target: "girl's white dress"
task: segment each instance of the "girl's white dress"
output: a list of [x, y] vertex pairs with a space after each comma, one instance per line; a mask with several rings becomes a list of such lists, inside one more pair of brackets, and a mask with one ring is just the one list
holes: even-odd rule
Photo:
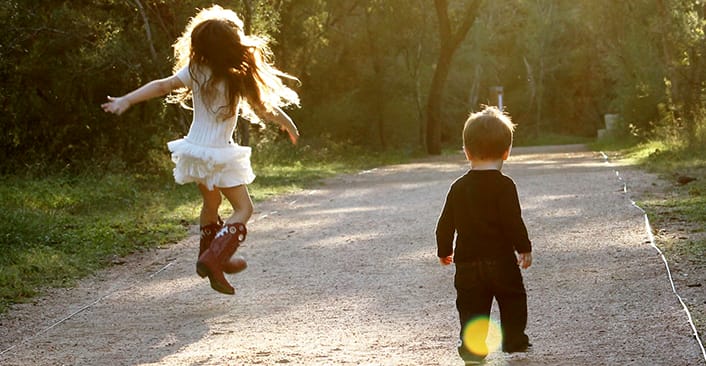
[[216, 187], [232, 187], [244, 184], [250, 184], [255, 178], [250, 162], [251, 148], [236, 144], [233, 139], [233, 134], [236, 127], [237, 115], [223, 121], [219, 116], [219, 107], [227, 105], [225, 94], [225, 86], [221, 83], [217, 86], [218, 90], [208, 103], [204, 100], [200, 87], [210, 75], [210, 70], [206, 67], [195, 68], [192, 76], [187, 65], [175, 74], [193, 93], [193, 118], [188, 135], [181, 139], [168, 142], [168, 147], [173, 161], [176, 165], [173, 171], [175, 180], [179, 184], [194, 182], [200, 183], [212, 190]]

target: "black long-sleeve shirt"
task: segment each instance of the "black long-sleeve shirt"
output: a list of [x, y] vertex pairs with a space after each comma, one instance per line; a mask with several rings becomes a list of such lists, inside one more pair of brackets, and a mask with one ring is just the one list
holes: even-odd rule
[[[448, 192], [445, 205], [438, 221], [436, 231], [438, 258], [446, 257], [454, 254], [454, 262], [467, 262], [479, 259], [515, 260], [515, 252], [522, 253], [531, 252], [531, 243], [521, 215], [521, 210], [515, 184], [512, 179], [504, 175], [498, 170], [469, 170], [466, 174], [455, 181]], [[454, 237], [456, 233], [455, 250], [454, 249]]]

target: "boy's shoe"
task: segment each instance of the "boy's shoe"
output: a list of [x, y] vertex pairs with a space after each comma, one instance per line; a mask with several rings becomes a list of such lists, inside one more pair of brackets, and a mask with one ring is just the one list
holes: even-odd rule
[[484, 361], [487, 355], [480, 355], [471, 352], [462, 345], [458, 347], [458, 351], [459, 355], [465, 363], [465, 365], [480, 365], [484, 364]]
[[515, 353], [526, 352], [532, 349], [532, 344], [528, 342], [528, 343], [522, 345], [504, 346], [503, 347], [503, 352], [508, 353]]
[[466, 366], [475, 365], [481, 365], [485, 364], [484, 358], [479, 360], [464, 360]]

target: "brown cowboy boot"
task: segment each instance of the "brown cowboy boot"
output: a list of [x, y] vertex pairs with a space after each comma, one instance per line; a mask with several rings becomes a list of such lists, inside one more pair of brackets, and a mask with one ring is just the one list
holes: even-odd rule
[[241, 223], [225, 224], [222, 230], [217, 233], [209, 248], [200, 256], [197, 265], [197, 272], [200, 274], [204, 273], [208, 276], [212, 288], [217, 291], [226, 294], [235, 294], [234, 288], [229, 284], [224, 275], [223, 263], [233, 255], [239, 246], [241, 242], [245, 240], [247, 232], [245, 225]]
[[[219, 223], [210, 224], [201, 227], [199, 258], [209, 247], [216, 235], [222, 228], [222, 222], [219, 217]], [[223, 272], [230, 274], [239, 273], [247, 268], [247, 263], [243, 257], [235, 256], [230, 258], [222, 263]], [[197, 274], [202, 278], [206, 276], [207, 274], [199, 270], [197, 265]]]

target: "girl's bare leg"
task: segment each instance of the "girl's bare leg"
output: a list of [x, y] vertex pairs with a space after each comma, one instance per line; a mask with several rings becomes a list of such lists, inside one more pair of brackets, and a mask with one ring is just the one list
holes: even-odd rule
[[235, 187], [219, 188], [220, 190], [233, 207], [233, 214], [226, 220], [226, 224], [238, 223], [247, 224], [254, 210], [252, 201], [246, 185], [240, 185]]
[[[201, 232], [200, 243], [199, 258], [208, 249], [217, 234], [221, 228], [220, 219], [218, 215], [218, 210], [222, 200], [221, 192], [218, 187], [213, 190], [208, 190], [206, 186], [199, 184], [198, 186], [203, 198], [203, 204], [200, 219]], [[247, 262], [241, 257], [233, 257], [222, 262], [222, 270], [226, 273], [232, 274], [240, 272], [247, 268]], [[197, 273], [203, 277], [206, 273], [197, 269]]]
[[198, 187], [201, 193], [203, 200], [203, 205], [201, 210], [200, 219], [200, 225], [204, 226], [216, 223], [218, 222], [218, 210], [221, 203], [222, 199], [221, 193], [217, 187], [212, 190], [210, 190], [205, 186], [201, 184], [198, 184]]
[[[234, 187], [218, 188], [231, 204], [233, 208], [233, 214], [226, 220], [224, 229], [220, 231], [213, 240], [209, 248], [199, 258], [197, 262], [197, 273], [202, 276], [208, 276], [212, 289], [225, 294], [234, 294], [235, 290], [224, 276], [224, 272], [232, 266], [239, 271], [245, 268], [246, 264], [242, 258], [231, 258], [247, 235], [246, 225], [253, 212], [253, 204], [245, 184]], [[204, 210], [208, 212], [206, 202], [211, 203], [209, 191], [204, 194]]]

